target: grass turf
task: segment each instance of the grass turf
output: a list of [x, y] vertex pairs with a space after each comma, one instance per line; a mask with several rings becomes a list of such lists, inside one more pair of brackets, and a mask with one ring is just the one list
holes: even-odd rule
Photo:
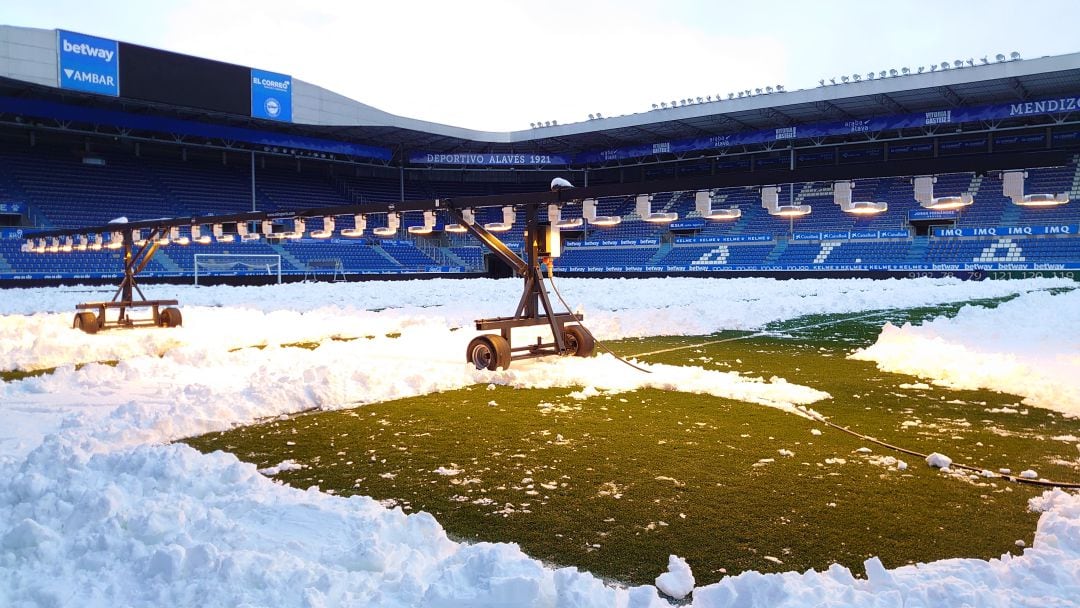
[[[822, 425], [765, 407], [715, 397], [649, 390], [577, 400], [569, 396], [573, 389], [527, 390], [479, 387], [372, 405], [355, 410], [309, 414], [189, 440], [200, 450], [226, 449], [264, 468], [290, 458], [306, 467], [277, 475], [285, 483], [338, 493], [367, 495], [410, 511], [432, 512], [454, 538], [518, 542], [528, 554], [557, 565], [573, 565], [625, 583], [651, 583], [673, 552], [688, 559], [700, 585], [746, 570], [769, 571], [824, 569], [836, 561], [860, 573], [864, 559], [877, 554], [888, 567], [952, 557], [990, 558], [1018, 550], [1015, 540], [1031, 543], [1038, 515], [1027, 511], [1027, 500], [1043, 490], [1002, 481], [948, 476], [900, 454], [894, 454]], [[830, 392], [834, 398], [812, 406], [835, 422], [917, 451], [946, 453], [955, 460], [988, 468], [1035, 469], [1044, 477], [1066, 481], [1080, 480], [1075, 442], [1052, 438], [1080, 434], [1080, 422], [1018, 404], [1017, 397], [986, 391], [958, 391], [924, 388], [911, 377], [880, 372], [870, 363], [845, 359], [852, 348], [872, 342], [883, 320], [918, 320], [943, 313], [941, 307], [891, 312], [876, 319], [804, 318], [768, 328], [774, 333], [705, 345], [703, 338], [658, 338], [622, 341], [608, 346], [625, 355], [691, 344], [691, 348], [650, 356], [644, 360], [779, 377]], [[884, 456], [906, 459], [911, 466], [902, 472]]]

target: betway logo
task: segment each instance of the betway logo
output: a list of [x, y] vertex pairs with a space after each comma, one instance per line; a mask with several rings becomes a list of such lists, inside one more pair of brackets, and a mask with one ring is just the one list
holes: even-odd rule
[[80, 55], [84, 55], [97, 58], [102, 59], [106, 62], [111, 62], [115, 54], [115, 51], [103, 48], [92, 46], [86, 43], [73, 44], [64, 38], [62, 41], [62, 48], [64, 52]]

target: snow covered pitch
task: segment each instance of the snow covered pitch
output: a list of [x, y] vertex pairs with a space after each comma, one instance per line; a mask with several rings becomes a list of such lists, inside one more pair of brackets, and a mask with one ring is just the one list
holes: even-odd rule
[[[779, 378], [763, 381], [690, 367], [654, 366], [652, 376], [641, 375], [608, 356], [517, 362], [506, 372], [478, 372], [462, 360], [474, 318], [505, 315], [520, 295], [517, 281], [472, 280], [228, 288], [150, 287], [155, 297], [177, 297], [184, 309], [185, 328], [105, 332], [94, 337], [69, 329], [73, 305], [96, 297], [83, 288], [0, 291], [0, 370], [58, 369], [53, 373], [0, 384], [0, 606], [202, 605], [665, 606], [655, 587], [619, 588], [572, 569], [551, 570], [508, 545], [453, 543], [432, 516], [387, 510], [372, 500], [284, 488], [228, 454], [203, 454], [169, 441], [310, 408], [337, 409], [483, 383], [521, 387], [580, 386], [626, 390], [649, 386], [716, 394], [798, 414], [829, 396]], [[917, 306], [1022, 294], [995, 309], [965, 308], [954, 318], [883, 330], [878, 342], [860, 354], [886, 369], [916, 374], [931, 382], [1004, 390], [1022, 395], [1027, 404], [1080, 415], [1080, 342], [1072, 329], [1080, 325], [1080, 291], [1046, 291], [1075, 286], [1068, 281], [962, 282], [950, 281], [592, 280], [563, 280], [559, 286], [599, 338], [705, 334], [724, 329], [756, 329], [771, 321], [807, 315]], [[773, 575], [746, 573], [692, 591], [694, 606], [1032, 605], [1076, 606], [1080, 592], [1080, 497], [1052, 490], [1032, 503], [1043, 512], [1033, 545], [1021, 556], [990, 560], [952, 560], [886, 570], [873, 558], [866, 563], [868, 580], [856, 579], [845, 569]], [[694, 579], [675, 559], [662, 587], [677, 595]], [[324, 342], [324, 347], [311, 351], [277, 348], [283, 343]], [[332, 336], [373, 338], [331, 343]]]

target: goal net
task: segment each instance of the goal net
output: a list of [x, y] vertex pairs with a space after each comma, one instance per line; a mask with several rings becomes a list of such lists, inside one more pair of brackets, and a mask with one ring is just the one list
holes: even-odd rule
[[200, 278], [205, 278], [211, 276], [266, 276], [275, 277], [277, 283], [281, 283], [281, 256], [274, 254], [194, 254], [194, 285], [199, 285]]

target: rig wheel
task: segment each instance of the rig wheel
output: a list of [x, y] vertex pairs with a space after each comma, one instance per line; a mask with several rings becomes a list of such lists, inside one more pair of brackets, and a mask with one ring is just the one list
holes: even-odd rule
[[182, 316], [180, 310], [176, 308], [170, 307], [162, 310], [159, 316], [159, 322], [160, 326], [170, 328], [182, 325]]
[[579, 357], [588, 357], [592, 355], [595, 349], [595, 341], [592, 336], [579, 325], [568, 325], [564, 327], [563, 338], [567, 348], [567, 355]]
[[500, 335], [492, 334], [475, 337], [467, 346], [466, 360], [474, 365], [478, 369], [485, 369], [492, 370], [509, 368], [511, 355], [509, 343]]
[[80, 312], [75, 315], [73, 323], [73, 328], [81, 330], [89, 334], [96, 334], [99, 328], [97, 316], [91, 312]]

